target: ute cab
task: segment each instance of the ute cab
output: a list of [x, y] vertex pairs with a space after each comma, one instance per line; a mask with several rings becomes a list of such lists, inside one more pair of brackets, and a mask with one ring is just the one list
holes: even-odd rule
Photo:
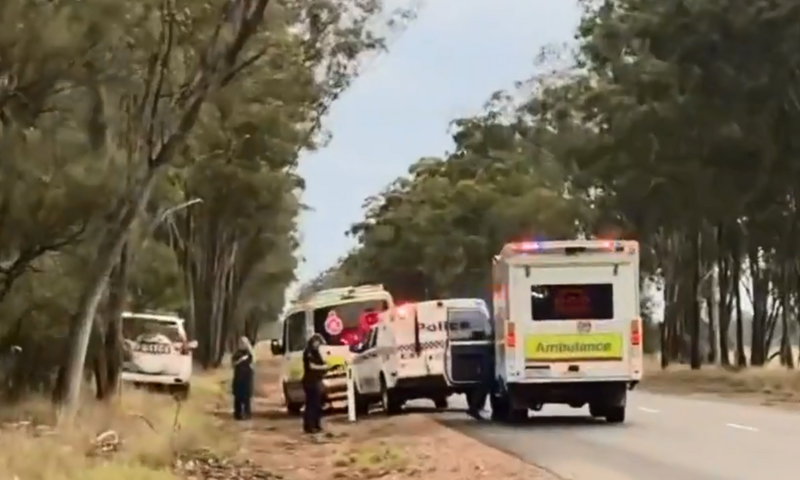
[[494, 319], [497, 341], [494, 353], [497, 387], [492, 399], [493, 417], [508, 420], [527, 418], [529, 409], [538, 410], [545, 404], [565, 404], [577, 408], [588, 405], [591, 414], [617, 424], [625, 420], [626, 392], [639, 382], [643, 371], [642, 326], [639, 310], [639, 246], [633, 241], [574, 240], [566, 241], [527, 242], [508, 244], [494, 260]]
[[448, 396], [459, 391], [458, 386], [447, 381], [445, 370], [445, 354], [447, 346], [449, 327], [463, 327], [466, 322], [477, 322], [484, 331], [488, 328], [488, 309], [484, 301], [479, 299], [441, 299], [401, 305], [380, 315], [380, 320], [369, 343], [360, 349], [354, 363], [354, 374], [357, 390], [357, 405], [362, 413], [370, 403], [378, 399], [388, 414], [398, 413], [407, 401], [429, 398], [439, 410], [448, 407]]
[[320, 334], [326, 342], [320, 350], [327, 364], [333, 367], [324, 377], [323, 386], [325, 402], [345, 401], [347, 390], [347, 367], [355, 356], [355, 346], [362, 344], [368, 339], [372, 327], [377, 324], [380, 313], [394, 308], [392, 295], [380, 285], [364, 285], [324, 290], [291, 305], [283, 320], [283, 332], [281, 340], [272, 343], [272, 354], [283, 358], [281, 381], [287, 411], [291, 414], [299, 414], [305, 401], [302, 382], [304, 372], [302, 354], [308, 340], [315, 333]]

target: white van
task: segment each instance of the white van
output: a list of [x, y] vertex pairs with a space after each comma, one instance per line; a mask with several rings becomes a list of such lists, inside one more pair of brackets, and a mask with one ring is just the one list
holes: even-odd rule
[[[625, 422], [626, 391], [633, 388], [641, 379], [643, 370], [642, 329], [639, 307], [639, 245], [632, 241], [576, 240], [569, 241], [525, 242], [506, 245], [494, 261], [494, 321], [496, 340], [494, 356], [498, 392], [491, 397], [494, 418], [516, 421], [527, 417], [529, 409], [538, 410], [548, 403], [567, 404], [578, 409], [588, 404], [592, 416], [603, 417], [611, 423]], [[462, 383], [478, 382], [477, 373], [471, 380], [468, 359], [459, 353], [459, 341], [450, 341], [451, 368], [456, 370]]]
[[446, 299], [404, 304], [382, 314], [379, 323], [365, 343], [358, 348], [353, 363], [353, 373], [357, 393], [356, 398], [359, 413], [364, 413], [370, 404], [379, 400], [386, 412], [392, 414], [399, 412], [407, 401], [419, 399], [430, 399], [437, 409], [447, 408], [449, 395], [460, 391], [457, 387], [449, 385], [445, 377], [444, 359], [448, 337], [447, 328], [457, 328], [462, 324], [453, 322], [454, 317], [463, 320], [467, 316], [479, 318], [482, 325], [488, 321], [488, 308], [482, 299]]
[[[327, 364], [334, 367], [325, 375], [323, 382], [325, 401], [330, 402], [345, 400], [347, 392], [346, 369], [353, 356], [350, 347], [363, 341], [369, 334], [371, 328], [377, 321], [379, 313], [394, 308], [392, 296], [382, 285], [364, 285], [323, 290], [291, 306], [284, 317], [281, 341], [272, 342], [272, 354], [283, 357], [281, 380], [286, 409], [291, 414], [299, 414], [305, 401], [302, 382], [304, 372], [302, 354], [308, 340], [314, 333], [321, 334], [326, 343], [320, 350]], [[371, 317], [374, 321], [365, 323]]]
[[141, 313], [123, 312], [122, 317], [123, 348], [124, 358], [121, 375], [122, 381], [144, 386], [163, 386], [177, 393], [185, 395], [189, 392], [193, 367], [192, 352], [197, 346], [197, 341], [188, 341], [183, 319], [173, 314]]

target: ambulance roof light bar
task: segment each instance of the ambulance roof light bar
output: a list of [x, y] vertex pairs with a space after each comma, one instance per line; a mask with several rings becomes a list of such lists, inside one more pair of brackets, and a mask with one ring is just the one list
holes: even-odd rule
[[563, 252], [569, 254], [573, 254], [588, 251], [600, 251], [623, 252], [631, 249], [634, 242], [615, 240], [569, 240], [565, 241], [531, 241], [517, 242], [506, 244], [501, 252], [501, 256], [527, 255], [541, 253], [554, 253]]

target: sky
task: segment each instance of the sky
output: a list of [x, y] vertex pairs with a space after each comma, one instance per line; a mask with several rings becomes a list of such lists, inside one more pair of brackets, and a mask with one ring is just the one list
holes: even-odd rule
[[535, 73], [534, 58], [543, 46], [571, 41], [578, 21], [579, 11], [576, 0], [426, 0], [416, 21], [393, 44], [389, 52], [373, 63], [333, 107], [325, 124], [334, 136], [328, 147], [301, 158], [300, 172], [308, 184], [302, 200], [313, 209], [301, 217], [302, 245], [299, 253], [304, 259], [298, 271], [299, 283], [306, 281], [333, 264], [356, 243], [344, 234], [351, 224], [363, 217], [361, 206], [366, 197], [375, 194], [397, 177], [406, 173], [409, 166], [421, 157], [441, 155], [452, 147], [447, 125], [455, 118], [477, 113], [493, 91], [512, 87], [515, 81], [526, 79]]

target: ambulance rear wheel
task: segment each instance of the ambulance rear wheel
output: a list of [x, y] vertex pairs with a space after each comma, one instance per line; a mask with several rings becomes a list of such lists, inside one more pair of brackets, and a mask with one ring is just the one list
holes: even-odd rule
[[608, 407], [605, 412], [605, 417], [608, 422], [615, 424], [624, 423], [626, 414], [626, 409], [624, 405], [622, 406], [618, 406]]

